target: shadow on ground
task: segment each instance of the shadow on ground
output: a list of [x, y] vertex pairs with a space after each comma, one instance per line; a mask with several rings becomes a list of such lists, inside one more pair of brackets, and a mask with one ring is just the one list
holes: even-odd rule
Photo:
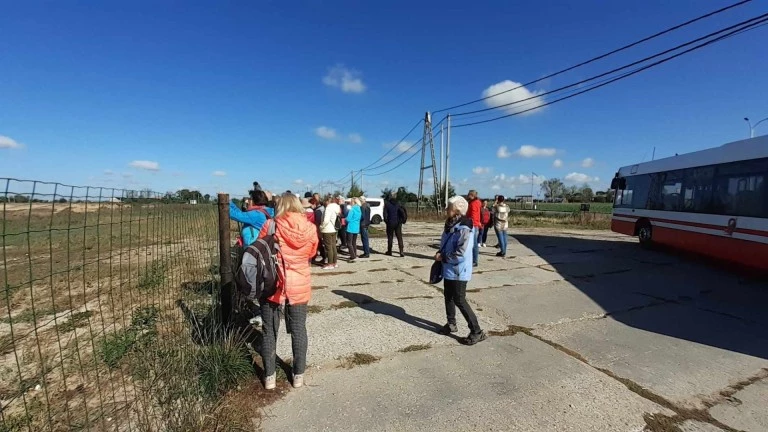
[[643, 250], [637, 243], [610, 241], [577, 237], [531, 235], [510, 235], [510, 245], [517, 243], [529, 249], [546, 262], [538, 267], [545, 270], [557, 272], [606, 311], [616, 311], [626, 296], [635, 295], [646, 296], [649, 300], [648, 305], [610, 314], [611, 318], [634, 328], [761, 358], [768, 359], [768, 314], [764, 312], [768, 299], [768, 284], [752, 275], [746, 278], [740, 273], [726, 271], [706, 261], [667, 250]]

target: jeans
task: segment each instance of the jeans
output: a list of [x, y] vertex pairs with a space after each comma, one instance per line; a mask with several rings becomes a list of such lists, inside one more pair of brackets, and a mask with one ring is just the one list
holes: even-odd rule
[[456, 324], [456, 313], [455, 311], [457, 307], [467, 322], [470, 330], [471, 334], [476, 334], [482, 331], [475, 314], [466, 300], [466, 290], [468, 281], [444, 280], [444, 294], [447, 319], [449, 324]]
[[348, 249], [350, 260], [355, 260], [357, 257], [357, 247], [356, 243], [358, 234], [347, 233], [347, 242], [346, 242]]
[[390, 253], [392, 252], [393, 242], [393, 237], [396, 236], [398, 241], [399, 252], [403, 254], [404, 248], [402, 232], [402, 224], [397, 224], [387, 224], [386, 227], [387, 239], [388, 243], [387, 252]]
[[479, 261], [479, 248], [480, 238], [482, 234], [482, 228], [474, 228], [475, 231], [474, 236], [473, 260], [473, 265], [478, 265]]
[[507, 247], [507, 230], [502, 230], [495, 228], [495, 232], [497, 236], [498, 242], [500, 247], [500, 251], [502, 255], [506, 255]]
[[363, 250], [363, 256], [369, 256], [370, 254], [370, 249], [369, 234], [368, 227], [362, 227], [361, 230], [361, 238]]
[[[291, 335], [293, 358], [293, 375], [303, 374], [306, 368], [306, 361], [308, 342], [306, 327], [306, 319], [308, 311], [308, 304], [293, 305], [285, 304], [286, 324]], [[262, 327], [263, 340], [261, 350], [262, 359], [266, 376], [274, 375], [276, 370], [276, 344], [279, 331], [281, 314], [280, 305], [268, 301], [264, 301], [261, 308], [263, 322]]]
[[489, 229], [490, 231], [490, 226], [485, 226], [481, 228], [482, 232], [482, 237], [480, 243], [483, 244], [487, 243], [488, 233]]
[[324, 233], [322, 234], [325, 250], [327, 257], [327, 264], [332, 265], [337, 264], [337, 258], [338, 258], [336, 242], [336, 232], [332, 233]]

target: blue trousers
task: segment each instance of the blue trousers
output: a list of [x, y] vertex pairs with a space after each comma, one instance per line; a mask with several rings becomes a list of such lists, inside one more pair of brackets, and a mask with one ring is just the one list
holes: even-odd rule
[[479, 247], [480, 239], [482, 235], [482, 228], [474, 228], [475, 231], [474, 236], [473, 260], [473, 265], [478, 265], [479, 261]]
[[507, 232], [508, 231], [504, 230], [495, 229], [495, 230], [500, 248], [500, 251], [502, 255], [506, 255], [507, 247]]
[[366, 227], [361, 227], [361, 238], [363, 249], [363, 255], [367, 256], [370, 255], [370, 250], [369, 235], [368, 228]]

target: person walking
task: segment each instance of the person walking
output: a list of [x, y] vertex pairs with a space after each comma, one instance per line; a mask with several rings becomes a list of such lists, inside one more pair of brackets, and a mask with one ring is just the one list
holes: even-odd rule
[[470, 263], [476, 239], [475, 229], [473, 221], [465, 216], [467, 212], [469, 205], [466, 199], [460, 196], [456, 196], [449, 199], [446, 211], [446, 220], [439, 250], [434, 259], [442, 262], [442, 273], [444, 281], [444, 294], [447, 323], [442, 329], [443, 334], [457, 333], [458, 329], [456, 322], [456, 307], [460, 311], [467, 322], [470, 330], [469, 335], [462, 341], [468, 345], [473, 345], [488, 338], [486, 334], [481, 328], [476, 316], [466, 299], [467, 284], [471, 280], [473, 267]]
[[495, 230], [500, 248], [500, 252], [495, 255], [499, 257], [505, 257], [507, 249], [507, 240], [508, 218], [510, 211], [503, 195], [497, 195], [493, 210], [494, 230]]
[[481, 203], [477, 196], [477, 191], [471, 189], [468, 194], [468, 209], [466, 215], [466, 217], [472, 220], [475, 231], [474, 247], [473, 252], [473, 266], [476, 267], [479, 265], [479, 249], [482, 224], [481, 219]]
[[360, 200], [361, 204], [362, 216], [360, 223], [360, 234], [362, 243], [363, 251], [363, 255], [360, 256], [360, 258], [370, 258], [369, 228], [371, 223], [371, 207], [367, 202], [365, 197], [361, 195]]
[[387, 242], [387, 251], [385, 255], [392, 256], [392, 250], [394, 237], [397, 236], [400, 257], [404, 257], [404, 246], [402, 234], [402, 225], [407, 221], [407, 212], [397, 200], [396, 194], [392, 193], [389, 200], [385, 203], [384, 214], [384, 221], [386, 226]]
[[291, 194], [284, 194], [278, 202], [275, 218], [265, 223], [261, 230], [260, 237], [268, 235], [270, 225], [274, 224], [274, 238], [279, 247], [277, 260], [278, 270], [278, 278], [275, 293], [260, 304], [263, 320], [263, 340], [261, 352], [265, 373], [265, 388], [269, 390], [276, 388], [276, 346], [280, 322], [281, 308], [283, 304], [286, 317], [286, 324], [291, 335], [293, 360], [292, 373], [293, 388], [303, 387], [308, 343], [306, 324], [309, 302], [311, 298], [311, 271], [309, 261], [316, 253], [318, 243], [315, 226], [307, 220], [306, 213], [298, 197]]
[[322, 235], [323, 243], [327, 257], [327, 261], [322, 270], [330, 270], [338, 267], [337, 261], [338, 257], [336, 242], [337, 232], [336, 225], [337, 221], [340, 217], [341, 210], [339, 206], [330, 195], [326, 200], [325, 210], [320, 228]]
[[361, 226], [362, 212], [359, 199], [355, 197], [351, 199], [350, 208], [346, 217], [347, 223], [347, 242], [346, 242], [350, 258], [348, 262], [353, 263], [357, 260], [357, 247], [356, 245], [357, 237], [360, 232]]
[[487, 247], [486, 241], [487, 243], [488, 232], [493, 225], [493, 223], [491, 211], [488, 207], [488, 203], [487, 199], [482, 201], [481, 213], [482, 235], [480, 240], [481, 246], [483, 248]]

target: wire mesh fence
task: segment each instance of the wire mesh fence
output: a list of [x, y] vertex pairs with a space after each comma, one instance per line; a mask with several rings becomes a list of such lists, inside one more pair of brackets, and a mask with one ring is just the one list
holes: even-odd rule
[[190, 204], [171, 194], [92, 187], [1, 178], [0, 183], [0, 207], [2, 211], [2, 254], [0, 266], [0, 431], [81, 430], [173, 430], [195, 414], [205, 415], [206, 394], [214, 391], [200, 377], [200, 330], [217, 321], [217, 301], [219, 288], [217, 210], [215, 203]]

